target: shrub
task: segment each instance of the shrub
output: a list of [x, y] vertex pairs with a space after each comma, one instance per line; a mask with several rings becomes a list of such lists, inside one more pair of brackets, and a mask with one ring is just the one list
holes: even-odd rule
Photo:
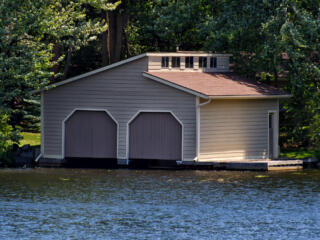
[[17, 130], [13, 130], [12, 126], [8, 124], [9, 120], [9, 116], [4, 110], [0, 109], [0, 167], [6, 167], [12, 165], [12, 152], [11, 154], [12, 146], [13, 144], [19, 142], [20, 137], [19, 135], [19, 131]]

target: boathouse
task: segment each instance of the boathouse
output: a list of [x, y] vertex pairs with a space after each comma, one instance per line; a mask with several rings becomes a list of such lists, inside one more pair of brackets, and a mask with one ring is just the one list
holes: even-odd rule
[[62, 164], [68, 159], [98, 159], [102, 161], [117, 160], [118, 164], [126, 164], [130, 161], [151, 160], [161, 160], [175, 162], [198, 162], [255, 160], [277, 158], [279, 154], [278, 140], [279, 100], [290, 97], [286, 93], [274, 87], [238, 76], [229, 71], [230, 54], [217, 54], [198, 52], [163, 52], [159, 53], [145, 53], [75, 77], [56, 83], [41, 91], [41, 164]]

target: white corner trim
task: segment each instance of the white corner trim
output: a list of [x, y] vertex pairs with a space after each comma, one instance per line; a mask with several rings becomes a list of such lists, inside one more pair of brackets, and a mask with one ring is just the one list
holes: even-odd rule
[[[89, 76], [105, 71], [119, 66], [125, 64], [142, 58], [148, 55], [145, 53], [143, 54], [142, 54], [120, 61], [109, 65], [92, 71], [76, 76], [54, 84], [51, 84], [47, 87], [49, 91], [52, 87], [56, 87], [72, 82]], [[46, 88], [42, 88], [44, 89], [31, 91], [32, 94], [38, 93], [42, 91], [47, 90]]]
[[129, 120], [127, 123], [126, 136], [126, 159], [129, 160], [129, 146], [130, 124], [140, 113], [149, 112], [155, 112], [155, 113], [159, 112], [166, 113], [170, 113], [178, 122], [181, 126], [182, 135], [181, 152], [181, 159], [183, 162], [184, 152], [184, 125], [182, 121], [170, 110], [138, 110]]
[[169, 86], [183, 91], [196, 96], [207, 99], [210, 98], [206, 95], [192, 90], [184, 87], [180, 85], [175, 84], [166, 80], [152, 75], [153, 74], [149, 74], [145, 72], [141, 74], [143, 75], [143, 76], [150, 79], [161, 83]]
[[44, 154], [44, 134], [45, 136], [44, 131], [44, 94], [45, 93], [41, 92], [41, 98], [40, 102], [41, 106], [40, 105], [41, 109], [41, 120], [40, 125], [41, 123], [41, 130], [40, 128], [41, 134], [40, 132], [41, 142], [40, 151], [43, 156]]
[[278, 158], [279, 158], [280, 153], [279, 138], [280, 131], [279, 128], [279, 123], [280, 119], [279, 121], [280, 116], [279, 111], [279, 99], [277, 99], [277, 106], [276, 121], [276, 128], [277, 126], [276, 133], [276, 152], [275, 157]]
[[[196, 109], [196, 159], [198, 159], [200, 152], [200, 102], [199, 104], [200, 100], [198, 96], [196, 98], [195, 111]], [[209, 100], [210, 102], [210, 99]]]
[[195, 159], [193, 160], [199, 160], [200, 153], [200, 149], [201, 131], [201, 122], [200, 124], [201, 118], [201, 113], [200, 115], [201, 108], [200, 110], [201, 106], [203, 106], [209, 104], [212, 100], [210, 97], [206, 102], [200, 103], [200, 98], [198, 97], [196, 97], [196, 155], [197, 155]]
[[277, 139], [278, 137], [278, 132], [277, 134], [278, 128], [276, 123], [276, 119], [278, 119], [278, 117], [277, 110], [268, 110], [267, 117], [267, 122], [268, 140], [268, 145], [267, 143], [268, 149], [267, 148], [268, 155], [268, 159], [270, 159], [270, 141], [269, 124], [269, 114], [272, 113], [274, 114], [273, 123], [273, 149], [272, 149], [274, 157], [276, 155], [275, 152], [276, 154], [275, 148], [279, 145], [274, 141], [276, 137]]
[[117, 127], [117, 143], [116, 141], [117, 147], [116, 147], [117, 149], [116, 156], [118, 160], [119, 150], [119, 123], [107, 109], [97, 108], [74, 108], [66, 117], [62, 122], [62, 159], [66, 158], [65, 157], [65, 124], [68, 119], [77, 111], [99, 111], [104, 112], [116, 123]]

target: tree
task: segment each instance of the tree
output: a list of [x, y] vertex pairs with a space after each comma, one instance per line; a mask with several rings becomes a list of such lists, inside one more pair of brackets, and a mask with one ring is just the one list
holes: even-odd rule
[[17, 142], [20, 138], [17, 130], [14, 131], [12, 127], [9, 123], [9, 116], [4, 110], [0, 108], [0, 167], [7, 166], [9, 166], [11, 162], [11, 146], [13, 142]]
[[211, 1], [201, 0], [196, 1], [190, 0], [183, 0], [179, 1], [173, 0], [155, 0], [153, 1], [138, 1], [137, 5], [131, 7], [129, 18], [129, 27], [127, 30], [130, 39], [129, 44], [132, 49], [129, 50], [137, 53], [135, 54], [145, 51], [175, 51], [177, 46], [182, 50], [203, 50], [204, 40], [200, 35], [199, 25], [203, 22], [205, 17], [208, 12], [212, 12], [208, 4]]
[[285, 81], [285, 89], [294, 96], [282, 105], [281, 130], [284, 134], [281, 142], [303, 146], [314, 145], [315, 138], [319, 138], [319, 134], [314, 132], [317, 128], [314, 123], [319, 113], [319, 87], [320, 81], [319, 62], [320, 30], [319, 25], [320, 5], [319, 1], [304, 1], [282, 0], [269, 1], [225, 0], [218, 4], [221, 13], [215, 16], [208, 14], [207, 21], [203, 23], [201, 30], [203, 36], [206, 36], [206, 48], [224, 52], [233, 52], [237, 72], [269, 83], [278, 86], [280, 78]]
[[39, 20], [43, 18], [42, 12], [38, 10], [38, 3], [32, 4], [28, 1], [1, 1], [0, 4], [0, 91], [0, 100], [1, 106], [5, 107], [10, 115], [10, 123], [15, 129], [19, 124], [19, 122], [23, 116], [24, 99], [30, 99], [30, 89], [45, 87], [48, 84], [51, 74], [50, 70], [52, 66], [52, 45], [42, 42], [43, 34]]
[[96, 17], [92, 14], [88, 16], [89, 12], [97, 13], [100, 11], [111, 11], [115, 9], [119, 3], [110, 3], [105, 0], [86, 0], [76, 1], [60, 0], [53, 3], [48, 0], [42, 5], [44, 18], [40, 23], [45, 35], [43, 41], [54, 44], [54, 57], [53, 59], [58, 61], [53, 69], [55, 74], [59, 73], [59, 63], [62, 63], [61, 59], [65, 59], [64, 66], [62, 73], [62, 79], [67, 79], [72, 60], [72, 55], [81, 48], [88, 45], [90, 41], [96, 40], [97, 36], [108, 29], [107, 22], [103, 19]]
[[36, 103], [34, 97], [30, 94], [31, 90], [40, 89], [46, 87], [50, 81], [57, 79], [60, 75], [63, 78], [67, 77], [72, 58], [73, 52], [88, 44], [92, 40], [96, 39], [99, 34], [107, 28], [106, 23], [97, 19], [89, 19], [86, 14], [88, 9], [94, 9], [98, 6], [107, 9], [114, 9], [116, 5], [103, 0], [83, 0], [74, 2], [65, 0], [49, 1], [51, 0], [36, 0], [6, 1], [2, 0], [0, 3], [0, 102], [1, 106], [9, 117], [6, 121], [13, 127], [13, 131], [23, 126], [36, 124], [38, 120], [33, 114], [38, 114], [39, 110], [35, 110]]

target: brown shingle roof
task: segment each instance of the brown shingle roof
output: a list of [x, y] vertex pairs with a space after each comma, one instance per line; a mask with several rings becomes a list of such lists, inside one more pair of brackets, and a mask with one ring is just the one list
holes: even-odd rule
[[199, 93], [209, 96], [275, 96], [286, 95], [288, 94], [272, 86], [254, 81], [243, 77], [238, 76], [232, 73], [214, 73], [192, 72], [147, 72], [146, 74], [154, 77], [159, 78], [168, 82]]

